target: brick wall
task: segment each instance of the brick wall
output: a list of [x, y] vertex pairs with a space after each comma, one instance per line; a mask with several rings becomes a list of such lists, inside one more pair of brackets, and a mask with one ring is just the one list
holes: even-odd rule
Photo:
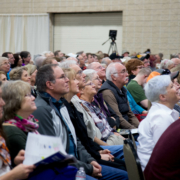
[[[152, 53], [156, 53], [160, 52], [164, 53], [165, 58], [169, 58], [170, 54], [180, 52], [180, 0], [50, 0], [1, 0], [0, 5], [0, 13], [2, 14], [6, 13], [10, 14], [31, 13], [45, 13], [47, 12], [52, 13], [85, 12], [92, 12], [123, 11], [123, 49], [127, 49], [131, 52], [140, 52], [144, 51], [148, 48], [151, 48]], [[51, 41], [50, 44], [52, 45], [52, 36], [50, 36]]]

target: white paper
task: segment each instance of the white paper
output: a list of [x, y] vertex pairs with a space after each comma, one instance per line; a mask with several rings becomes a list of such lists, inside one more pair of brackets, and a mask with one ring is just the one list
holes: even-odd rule
[[131, 129], [131, 133], [134, 134], [139, 133], [138, 128], [134, 129]]
[[62, 142], [60, 138], [58, 137], [49, 136], [37, 134], [29, 133], [28, 134], [25, 151], [25, 159], [23, 163], [23, 164], [30, 165], [34, 164], [50, 156], [59, 151], [65, 155], [67, 155], [62, 144]]

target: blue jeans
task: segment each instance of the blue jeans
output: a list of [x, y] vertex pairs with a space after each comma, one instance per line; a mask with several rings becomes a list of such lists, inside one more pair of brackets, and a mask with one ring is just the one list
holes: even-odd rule
[[[102, 169], [102, 178], [99, 179], [102, 180], [128, 180], [128, 175], [126, 171], [115, 168], [109, 166], [101, 165]], [[90, 176], [86, 175], [86, 180], [94, 180], [96, 179]]]
[[123, 146], [124, 145], [114, 145], [112, 146], [100, 146], [104, 149], [107, 149], [111, 151], [111, 154], [115, 157], [120, 159], [124, 159]]

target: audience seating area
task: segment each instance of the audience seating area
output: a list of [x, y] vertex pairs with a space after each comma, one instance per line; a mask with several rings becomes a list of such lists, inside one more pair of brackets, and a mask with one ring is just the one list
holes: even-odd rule
[[[164, 148], [164, 152], [176, 154], [178, 160], [178, 142], [168, 138], [166, 134], [170, 134], [173, 129], [177, 129], [174, 124], [178, 125], [180, 113], [180, 53], [175, 55], [171, 55], [171, 59], [164, 59], [162, 53], [154, 54], [149, 49], [144, 52], [130, 54], [129, 50], [123, 50], [122, 55], [115, 52], [109, 54], [99, 51], [95, 53], [81, 51], [74, 53], [65, 53], [59, 50], [54, 52], [48, 51], [40, 52], [32, 58], [30, 51], [12, 52], [3, 52], [0, 58], [0, 175], [0, 180], [6, 180], [31, 179], [29, 180], [42, 179], [78, 179], [126, 180], [171, 179], [171, 172], [174, 179], [179, 179], [180, 175], [179, 166], [172, 154], [167, 155], [158, 150]], [[25, 155], [25, 149], [27, 141], [28, 133], [32, 133], [38, 136], [43, 135], [55, 137], [62, 141], [62, 148], [66, 153], [75, 157], [76, 161], [67, 162], [63, 167], [56, 163], [50, 163], [46, 166], [24, 165]], [[84, 168], [84, 175], [77, 174]], [[172, 151], [168, 144], [169, 140], [171, 141]], [[161, 164], [155, 163], [158, 158]], [[172, 155], [172, 159], [168, 160], [171, 156]], [[170, 170], [166, 169], [171, 166]]]

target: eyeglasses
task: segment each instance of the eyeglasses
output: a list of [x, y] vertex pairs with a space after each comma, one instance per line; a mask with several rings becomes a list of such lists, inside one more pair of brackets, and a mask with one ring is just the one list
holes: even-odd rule
[[100, 67], [97, 67], [97, 69], [106, 69], [102, 66], [98, 66]]
[[25, 97], [31, 97], [33, 95], [29, 94], [26, 94]]
[[10, 62], [6, 62], [0, 65], [0, 66], [5, 65], [10, 65]]
[[98, 81], [102, 80], [98, 77], [93, 80], [100, 80]]
[[60, 77], [56, 79], [65, 79], [63, 80], [67, 79], [67, 76], [64, 74]]
[[145, 61], [144, 64], [150, 63], [150, 61]]
[[91, 82], [87, 84], [84, 85], [87, 86], [91, 86], [95, 85]]
[[83, 71], [81, 70], [80, 70], [76, 73], [78, 75], [82, 75]]
[[119, 73], [123, 74], [128, 73], [127, 70], [123, 70], [122, 72], [117, 72], [112, 74], [119, 74]]

